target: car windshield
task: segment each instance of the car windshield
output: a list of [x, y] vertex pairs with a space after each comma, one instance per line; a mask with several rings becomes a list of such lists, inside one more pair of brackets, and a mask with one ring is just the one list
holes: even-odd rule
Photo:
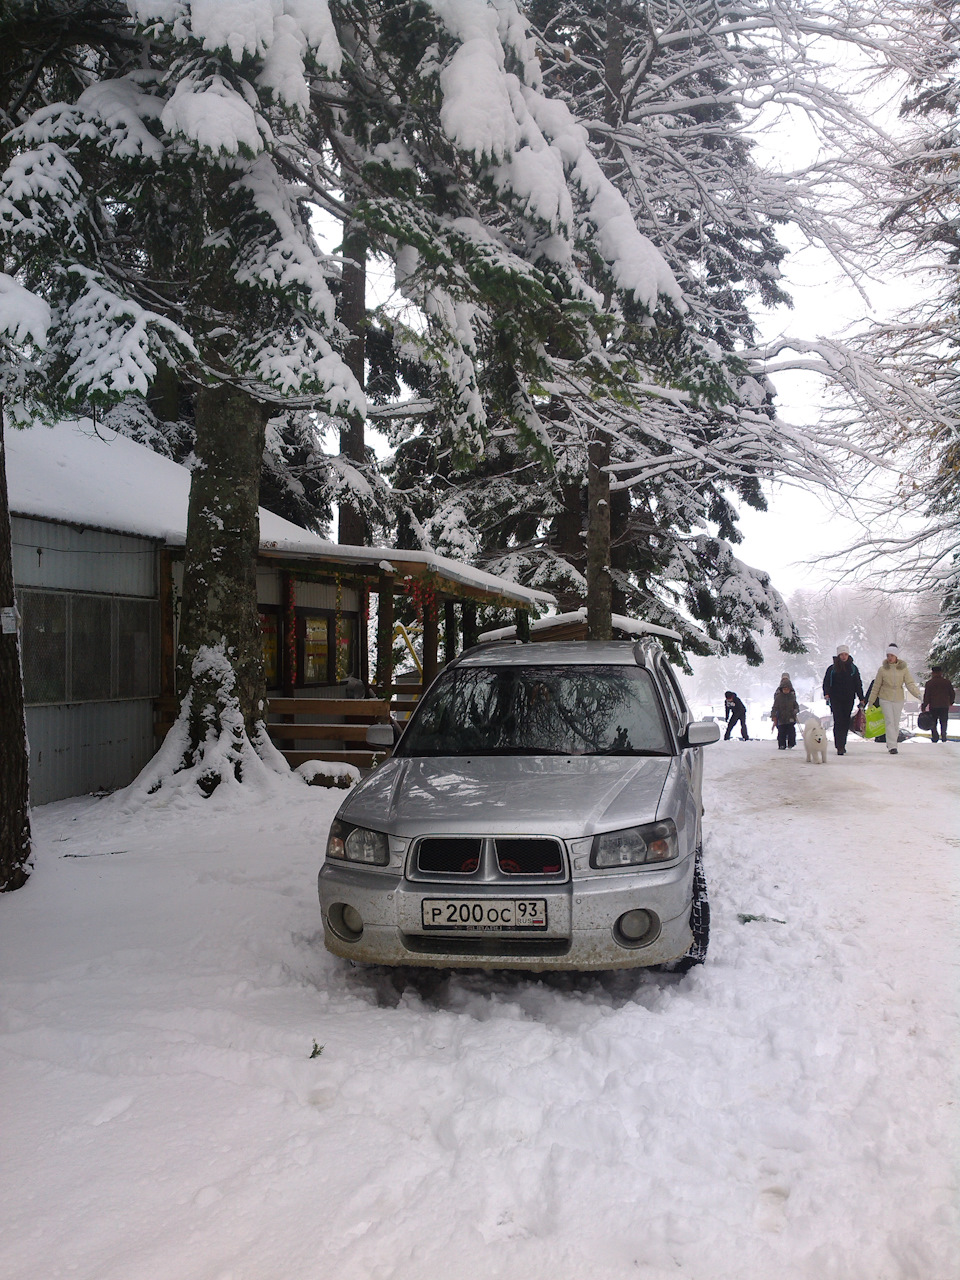
[[575, 666], [459, 667], [445, 674], [429, 692], [395, 753], [402, 756], [508, 755], [516, 754], [547, 755], [670, 755], [672, 749], [650, 673], [637, 667], [579, 665]]

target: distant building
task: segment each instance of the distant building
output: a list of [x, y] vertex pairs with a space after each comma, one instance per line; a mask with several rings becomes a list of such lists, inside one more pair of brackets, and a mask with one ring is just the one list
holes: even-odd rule
[[[14, 583], [20, 614], [33, 804], [128, 784], [153, 755], [178, 706], [174, 667], [190, 474], [185, 468], [124, 437], [101, 438], [90, 421], [6, 432], [7, 476], [12, 522]], [[342, 699], [348, 675], [369, 684], [367, 606], [371, 593], [380, 596], [380, 630], [376, 678], [388, 700], [392, 695], [393, 597], [414, 587], [429, 598], [422, 644], [425, 681], [436, 672], [442, 626], [446, 653], [451, 657], [457, 625], [468, 634], [477, 603], [515, 610], [543, 609], [555, 603], [549, 594], [529, 590], [434, 553], [336, 545], [262, 509], [258, 590], [272, 721], [288, 724], [285, 735], [275, 734], [292, 764], [310, 758], [371, 761], [342, 724], [332, 725], [328, 741], [313, 724], [301, 739], [292, 730], [309, 718], [299, 710], [304, 699]], [[334, 714], [336, 722], [360, 718]]]

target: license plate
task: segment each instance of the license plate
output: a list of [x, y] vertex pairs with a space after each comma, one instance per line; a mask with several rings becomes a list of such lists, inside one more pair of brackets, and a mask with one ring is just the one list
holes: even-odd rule
[[425, 899], [421, 903], [423, 928], [428, 929], [483, 931], [495, 932], [507, 930], [547, 929], [547, 904], [545, 899]]

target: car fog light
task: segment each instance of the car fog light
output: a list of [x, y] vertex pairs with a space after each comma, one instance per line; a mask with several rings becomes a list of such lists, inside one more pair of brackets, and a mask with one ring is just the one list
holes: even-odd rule
[[327, 915], [328, 923], [332, 931], [343, 940], [349, 942], [356, 942], [363, 934], [363, 922], [362, 917], [356, 909], [348, 904], [342, 903], [335, 903], [330, 906]]
[[343, 922], [347, 929], [358, 934], [362, 933], [363, 923], [360, 913], [353, 907], [349, 905], [343, 905], [342, 916]]
[[634, 909], [621, 916], [614, 926], [615, 937], [621, 945], [634, 947], [646, 945], [655, 940], [660, 931], [660, 921], [654, 913], [643, 909]]

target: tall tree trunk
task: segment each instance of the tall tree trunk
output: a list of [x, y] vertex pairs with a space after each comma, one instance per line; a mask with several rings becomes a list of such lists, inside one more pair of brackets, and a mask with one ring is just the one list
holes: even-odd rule
[[[363, 228], [359, 223], [349, 222], [345, 228], [343, 243], [344, 261], [338, 312], [340, 319], [352, 336], [344, 353], [345, 361], [361, 387], [365, 386], [366, 267], [367, 239]], [[363, 545], [369, 542], [369, 527], [359, 499], [349, 500], [341, 497], [339, 506], [338, 539], [341, 544]], [[366, 453], [364, 419], [359, 414], [347, 415], [340, 433], [340, 454], [360, 466], [364, 465]]]
[[19, 631], [16, 624], [10, 520], [5, 467], [3, 405], [0, 399], [0, 763], [0, 892], [18, 889], [27, 881], [31, 868], [31, 834], [29, 810], [28, 768], [29, 758], [25, 724], [22, 675], [19, 647]]
[[[623, 64], [625, 48], [623, 5], [622, 0], [608, 0], [606, 16], [606, 44], [604, 56], [605, 103], [604, 108], [605, 121], [612, 128], [616, 128], [620, 121], [624, 84]], [[611, 142], [611, 148], [615, 148], [617, 143]]]
[[[587, 585], [588, 637], [595, 640], [606, 640], [612, 637], [611, 524], [610, 480], [606, 468], [610, 462], [610, 446], [607, 438], [591, 439], [588, 448], [588, 504], [586, 569]], [[607, 10], [605, 65], [605, 120], [613, 129], [618, 125], [622, 99], [624, 42], [623, 7], [620, 0], [611, 0]]]
[[605, 469], [610, 463], [610, 446], [606, 438], [590, 442], [588, 453], [587, 589], [588, 638], [594, 640], [609, 640], [612, 635], [612, 617], [610, 562], [611, 538], [610, 489], [609, 472]]
[[[229, 736], [258, 740], [266, 697], [257, 595], [256, 572], [259, 543], [259, 480], [267, 414], [262, 405], [245, 393], [224, 384], [216, 388], [200, 387], [196, 399], [196, 464], [191, 477], [177, 669], [179, 693], [185, 698], [189, 735], [183, 765], [194, 767], [212, 741]], [[241, 777], [243, 744], [238, 740], [233, 751], [226, 744], [229, 766]], [[213, 763], [200, 785], [209, 790], [218, 782]]]
[[[585, 574], [586, 570], [585, 557], [586, 548], [584, 524], [584, 487], [582, 482], [564, 485], [561, 491], [562, 509], [552, 520], [551, 536], [558, 554], [569, 564]], [[582, 591], [576, 583], [565, 583], [555, 588], [560, 613], [571, 612], [581, 607], [584, 603]]]

